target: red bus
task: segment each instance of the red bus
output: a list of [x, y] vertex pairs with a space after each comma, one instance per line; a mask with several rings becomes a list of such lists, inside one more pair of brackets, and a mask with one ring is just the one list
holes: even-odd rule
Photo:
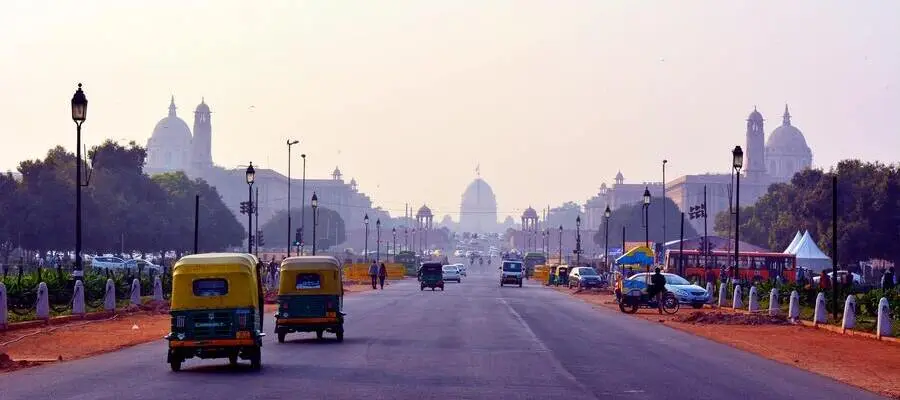
[[[666, 251], [665, 262], [666, 270], [678, 273], [689, 280], [707, 281], [707, 275], [717, 280], [724, 269], [729, 268], [728, 274], [734, 275], [730, 268], [734, 263], [734, 252], [719, 250], [714, 250], [704, 255], [699, 249], [686, 249], [682, 251], [670, 249]], [[781, 275], [786, 281], [794, 282], [796, 278], [796, 255], [770, 252], [739, 252], [739, 275], [742, 281], [765, 280]]]

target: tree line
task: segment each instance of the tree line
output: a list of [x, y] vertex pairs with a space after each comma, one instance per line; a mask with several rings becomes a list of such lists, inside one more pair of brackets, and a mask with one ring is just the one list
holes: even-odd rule
[[[887, 165], [877, 162], [868, 162], [853, 159], [842, 161], [828, 171], [820, 169], [807, 169], [796, 174], [789, 183], [772, 184], [765, 194], [753, 205], [740, 208], [740, 240], [776, 251], [782, 251], [788, 246], [797, 231], [809, 230], [811, 236], [818, 239], [818, 246], [828, 255], [832, 255], [833, 177], [837, 176], [837, 259], [840, 264], [846, 265], [875, 258], [900, 261], [900, 246], [896, 246], [900, 238], [900, 165]], [[716, 216], [715, 231], [722, 236], [733, 231], [734, 216], [726, 211]]]
[[[201, 251], [212, 251], [240, 245], [247, 234], [223, 201], [216, 189], [200, 179], [191, 179], [181, 172], [161, 174], [150, 177], [143, 170], [147, 150], [133, 142], [125, 146], [108, 140], [89, 150], [86, 159], [82, 159], [82, 213], [83, 251], [89, 254], [132, 252], [149, 253], [169, 251], [183, 253], [193, 249], [194, 215], [194, 197], [200, 195], [199, 221], [200, 225], [199, 246]], [[12, 250], [18, 247], [42, 252], [53, 251], [70, 251], [74, 249], [75, 225], [76, 157], [59, 145], [49, 150], [45, 158], [20, 162], [21, 182], [10, 173], [0, 175], [0, 254], [5, 262]]]

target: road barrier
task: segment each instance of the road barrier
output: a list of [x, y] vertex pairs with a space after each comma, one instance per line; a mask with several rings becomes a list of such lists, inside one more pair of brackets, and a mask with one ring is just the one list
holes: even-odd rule
[[[345, 265], [343, 268], [343, 280], [350, 282], [370, 282], [369, 268], [370, 264], [360, 263], [355, 263], [353, 264]], [[406, 269], [403, 264], [395, 263], [384, 263], [387, 271], [387, 279], [394, 280], [404, 279], [406, 275]]]

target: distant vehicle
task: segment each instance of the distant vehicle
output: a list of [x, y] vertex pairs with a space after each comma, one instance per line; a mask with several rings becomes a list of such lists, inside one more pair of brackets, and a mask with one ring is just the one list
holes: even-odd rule
[[[697, 249], [686, 249], [681, 253], [676, 249], [666, 251], [665, 256], [666, 271], [676, 272], [683, 267], [683, 275], [691, 279], [696, 278], [701, 281], [707, 273], [712, 274], [712, 279], [718, 280], [722, 270], [721, 265], [733, 265], [734, 255], [733, 251], [713, 250], [705, 254]], [[787, 281], [792, 282], [796, 281], [796, 274], [797, 260], [795, 255], [790, 254], [766, 252], [739, 252], [739, 259], [738, 272], [742, 280], [753, 281], [762, 281], [780, 275]]]
[[525, 254], [524, 259], [524, 263], [526, 270], [526, 277], [531, 277], [533, 274], [535, 266], [540, 265], [545, 265], [547, 261], [546, 257], [543, 253], [535, 252], [530, 252]]
[[458, 266], [454, 265], [444, 265], [442, 268], [442, 277], [443, 281], [456, 281], [457, 283], [461, 283], [461, 274]]
[[96, 256], [91, 261], [91, 267], [94, 268], [117, 269], [121, 269], [125, 267], [125, 261], [119, 257], [105, 256]]
[[463, 276], [467, 276], [467, 267], [463, 264], [462, 264], [456, 263], [458, 264], [452, 264], [455, 266], [459, 269], [461, 275]]
[[162, 267], [141, 259], [132, 259], [124, 262], [124, 268], [131, 269], [135, 271], [140, 270], [145, 271], [154, 270], [154, 272], [162, 272]]
[[[845, 282], [846, 277], [849, 272], [845, 270], [838, 270], [838, 282], [841, 283]], [[861, 275], [855, 273], [851, 273], [853, 279], [853, 283], [858, 285], [862, 283]], [[817, 275], [812, 278], [813, 284], [818, 285], [820, 281], [821, 276]], [[826, 274], [829, 280], [833, 280], [833, 273], [830, 272]]]
[[501, 267], [501, 277], [500, 284], [501, 288], [505, 284], [513, 284], [522, 287], [523, 283], [523, 279], [524, 267], [522, 261], [514, 261], [504, 260]]
[[581, 289], [598, 288], [605, 286], [603, 281], [598, 273], [592, 267], [576, 267], [578, 268], [573, 268], [569, 275], [568, 288], [577, 288]]
[[427, 262], [422, 264], [418, 271], [418, 275], [420, 283], [421, 289], [422, 290], [427, 287], [431, 288], [433, 292], [437, 287], [444, 291], [444, 281], [442, 278], [442, 268], [441, 264]]
[[[698, 309], [703, 307], [703, 305], [709, 301], [710, 295], [704, 288], [693, 284], [682, 277], [678, 275], [670, 273], [662, 273], [666, 280], [666, 290], [675, 295], [679, 303], [684, 304], [689, 304], [693, 307]], [[649, 283], [653, 273], [638, 273], [628, 278], [629, 281], [643, 281]]]

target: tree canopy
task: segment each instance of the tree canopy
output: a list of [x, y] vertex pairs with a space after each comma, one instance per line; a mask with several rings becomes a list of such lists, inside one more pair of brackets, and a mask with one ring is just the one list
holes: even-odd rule
[[[679, 239], [681, 225], [681, 212], [673, 201], [667, 198], [663, 201], [657, 197], [650, 205], [648, 210], [649, 224], [649, 242], [654, 243], [666, 242]], [[609, 220], [609, 247], [620, 247], [622, 242], [622, 227], [625, 226], [625, 241], [632, 242], [644, 241], [646, 235], [643, 220], [643, 205], [638, 203], [624, 205], [611, 212]], [[594, 243], [600, 246], [605, 246], [605, 217], [597, 233], [593, 237]], [[696, 231], [685, 216], [684, 237], [690, 238], [698, 236]], [[667, 207], [665, 211], [666, 222], [665, 239], [663, 235], [663, 207]]]
[[[344, 242], [346, 238], [345, 223], [339, 214], [335, 211], [319, 205], [316, 232], [318, 249], [325, 249]], [[279, 210], [270, 220], [260, 227], [264, 238], [266, 247], [286, 247], [288, 243], [288, 210]], [[304, 214], [299, 207], [291, 210], [291, 222], [290, 243], [294, 242], [296, 230], [303, 227], [303, 240], [306, 246], [311, 246], [312, 242], [313, 211], [311, 206], [306, 206]]]
[[[193, 248], [194, 195], [200, 194], [200, 250], [219, 250], [240, 244], [244, 237], [243, 229], [222, 201], [216, 190], [201, 180], [191, 180], [182, 173], [165, 174], [151, 178], [142, 172], [147, 151], [133, 142], [125, 146], [108, 140], [88, 151], [87, 159], [82, 161], [82, 221], [84, 250], [89, 253], [152, 252], [173, 250], [182, 252]], [[59, 146], [48, 151], [44, 159], [22, 161], [18, 169], [23, 176], [19, 183], [9, 173], [0, 177], [0, 243], [14, 243], [27, 249], [43, 251], [69, 251], [74, 248], [76, 171], [76, 156]]]
[[[820, 169], [810, 169], [797, 173], [789, 183], [772, 184], [766, 194], [753, 205], [740, 208], [740, 236], [742, 241], [780, 251], [787, 247], [797, 231], [808, 230], [813, 237], [818, 239], [818, 245], [827, 254], [831, 254], [833, 233], [832, 226], [833, 177], [838, 177], [837, 190], [837, 233], [838, 260], [842, 265], [873, 258], [900, 260], [900, 249], [897, 245], [900, 234], [900, 170], [897, 165], [885, 165], [877, 162], [868, 163], [857, 160], [844, 160], [827, 172]], [[727, 234], [733, 224], [733, 216], [726, 212], [716, 215], [715, 230], [720, 234]]]

